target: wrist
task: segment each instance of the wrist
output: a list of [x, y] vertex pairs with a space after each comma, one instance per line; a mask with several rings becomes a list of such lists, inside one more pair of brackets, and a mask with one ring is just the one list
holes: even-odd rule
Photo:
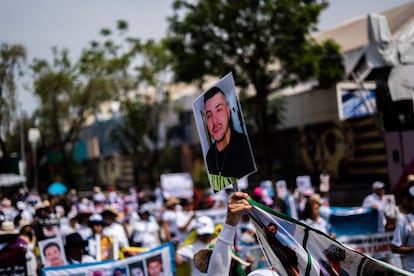
[[238, 223], [238, 222], [237, 218], [236, 220], [227, 220], [226, 219], [225, 224], [229, 225], [233, 227], [236, 227]]

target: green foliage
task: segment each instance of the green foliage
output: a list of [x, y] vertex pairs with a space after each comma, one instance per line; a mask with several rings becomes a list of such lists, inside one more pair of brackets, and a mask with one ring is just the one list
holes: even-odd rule
[[167, 67], [168, 56], [164, 50], [163, 44], [150, 41], [143, 43], [137, 38], [127, 37], [128, 23], [123, 20], [118, 20], [115, 31], [105, 27], [100, 33], [101, 37], [92, 41], [82, 52], [78, 61], [72, 63], [66, 50], [53, 50], [54, 57], [51, 63], [46, 60], [35, 60], [31, 66], [35, 77], [35, 93], [42, 105], [37, 112], [40, 122], [41, 131], [45, 145], [59, 145], [63, 158], [63, 166], [70, 164], [70, 152], [64, 152], [66, 147], [78, 139], [79, 132], [88, 118], [96, 116], [103, 102], [120, 101], [121, 112], [124, 117], [123, 123], [114, 135], [124, 152], [136, 153], [145, 148], [144, 137], [149, 137], [156, 141], [156, 132], [159, 121], [159, 106], [145, 98], [137, 96], [140, 86], [157, 86], [161, 87], [160, 82], [163, 70]]
[[18, 117], [16, 114], [16, 84], [22, 80], [18, 78], [23, 75], [26, 56], [26, 52], [23, 46], [19, 45], [10, 45], [2, 43], [0, 47], [0, 172], [10, 172], [8, 161], [9, 154], [4, 137], [9, 133], [11, 128], [16, 121], [14, 118]]
[[[252, 84], [258, 97], [265, 97], [273, 91], [281, 87], [294, 84], [312, 77], [320, 77], [325, 81], [338, 77], [338, 72], [330, 70], [332, 66], [327, 67], [327, 57], [330, 65], [334, 61], [340, 65], [338, 49], [332, 41], [323, 45], [318, 45], [310, 38], [310, 31], [315, 29], [319, 14], [326, 6], [318, 1], [284, 0], [260, 1], [212, 1], [206, 0], [192, 1], [178, 0], [174, 2], [175, 15], [169, 18], [171, 32], [165, 43], [175, 58], [173, 68], [177, 80], [188, 82], [195, 80], [201, 80], [208, 75], [222, 76], [232, 70], [235, 77], [236, 84], [242, 87]], [[335, 59], [328, 58], [335, 55]]]
[[[320, 12], [326, 7], [326, 3], [314, 0], [200, 0], [196, 1], [188, 0], [175, 0], [173, 6], [175, 11], [173, 16], [169, 18], [170, 32], [166, 40], [166, 44], [174, 58], [172, 67], [176, 80], [187, 82], [198, 81], [202, 84], [206, 76], [214, 76], [221, 77], [232, 71], [237, 85], [243, 89], [249, 86], [254, 88], [255, 93], [254, 101], [250, 106], [252, 118], [247, 118], [259, 133], [263, 140], [261, 146], [267, 148], [271, 146], [268, 137], [269, 129], [280, 122], [282, 111], [275, 110], [281, 105], [272, 105], [268, 108], [268, 96], [273, 92], [287, 85], [293, 85], [301, 81], [317, 77], [327, 83], [338, 75], [338, 71], [329, 76], [331, 63], [338, 60], [327, 58], [336, 53], [333, 44], [319, 45], [310, 38], [310, 32], [315, 30]], [[271, 157], [267, 156], [266, 161], [270, 168]]]
[[56, 144], [62, 146], [75, 140], [86, 118], [93, 113], [101, 96], [98, 83], [99, 79], [95, 78], [80, 70], [81, 68], [76, 64], [72, 64], [69, 58], [67, 50], [59, 51], [55, 47], [53, 50], [54, 57], [51, 63], [45, 60], [34, 60], [31, 66], [34, 76], [34, 92], [41, 102], [40, 108], [36, 111], [40, 124], [41, 131], [45, 144], [50, 145]]
[[158, 129], [159, 120], [161, 108], [160, 104], [152, 103], [148, 98], [138, 95], [124, 99], [121, 103], [121, 111], [123, 119], [123, 123], [119, 125], [112, 131], [111, 136], [114, 141], [118, 144], [123, 153], [130, 154], [135, 154], [144, 152], [150, 150], [145, 144], [145, 135], [148, 139], [152, 138], [156, 141], [156, 133]]
[[345, 71], [344, 67], [342, 63], [342, 58], [340, 54], [340, 49], [338, 44], [331, 40], [326, 40], [321, 46], [321, 50], [319, 63], [319, 67], [318, 78], [320, 87], [328, 87], [334, 84], [338, 81], [343, 80]]
[[[251, 83], [257, 88], [269, 88], [276, 78], [282, 84], [291, 83], [312, 75], [315, 71], [316, 61], [312, 54], [311, 47], [307, 39], [311, 28], [315, 27], [320, 11], [325, 7], [316, 1], [286, 0], [260, 1], [211, 1], [207, 0], [193, 1], [176, 0], [174, 6], [177, 11], [174, 16], [169, 19], [171, 32], [167, 45], [176, 57], [177, 63], [173, 66], [178, 80], [189, 81], [208, 75], [216, 75], [221, 76], [231, 70], [237, 75], [236, 80], [246, 84]], [[279, 63], [282, 67], [275, 68]]]
[[20, 80], [17, 78], [22, 77], [26, 58], [26, 52], [24, 47], [20, 45], [10, 45], [3, 43], [0, 47], [0, 132], [8, 130], [16, 111], [16, 83]]

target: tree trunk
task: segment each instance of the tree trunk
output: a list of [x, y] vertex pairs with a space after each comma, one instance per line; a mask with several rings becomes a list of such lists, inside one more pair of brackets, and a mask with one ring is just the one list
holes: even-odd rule
[[263, 154], [264, 160], [263, 158], [262, 170], [261, 174], [266, 178], [271, 177], [272, 159], [272, 152], [271, 145], [269, 139], [269, 124], [267, 112], [267, 92], [258, 92], [257, 95], [256, 110], [257, 110], [256, 114], [258, 114], [256, 120], [258, 120], [260, 143], [262, 147], [261, 151]]

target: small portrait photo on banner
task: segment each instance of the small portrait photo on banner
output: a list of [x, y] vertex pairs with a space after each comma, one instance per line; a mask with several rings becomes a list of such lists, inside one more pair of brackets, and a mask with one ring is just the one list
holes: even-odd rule
[[44, 240], [38, 242], [39, 248], [39, 250], [41, 254], [41, 261], [45, 268], [46, 267], [51, 267], [62, 266], [67, 264], [65, 252], [64, 247], [62, 242], [62, 238], [52, 238]]

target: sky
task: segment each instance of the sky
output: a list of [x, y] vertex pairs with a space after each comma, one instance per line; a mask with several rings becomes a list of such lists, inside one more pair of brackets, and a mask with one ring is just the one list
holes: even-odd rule
[[[77, 58], [83, 48], [87, 47], [90, 41], [99, 37], [99, 31], [103, 28], [114, 28], [118, 19], [126, 20], [129, 25], [129, 35], [143, 39], [158, 39], [166, 35], [168, 24], [166, 18], [172, 14], [171, 4], [174, 0], [42, 0], [0, 0], [0, 43], [15, 44], [20, 44], [25, 47], [28, 55], [28, 63], [34, 58], [41, 58], [50, 59], [52, 55], [51, 47], [56, 46], [60, 49], [67, 48], [73, 58]], [[363, 16], [369, 13], [379, 13], [397, 6], [410, 2], [410, 0], [331, 0], [328, 8], [321, 13], [319, 25], [320, 30], [326, 30], [357, 16]], [[19, 89], [19, 97], [23, 110], [30, 114], [36, 109], [36, 101], [29, 90]]]

